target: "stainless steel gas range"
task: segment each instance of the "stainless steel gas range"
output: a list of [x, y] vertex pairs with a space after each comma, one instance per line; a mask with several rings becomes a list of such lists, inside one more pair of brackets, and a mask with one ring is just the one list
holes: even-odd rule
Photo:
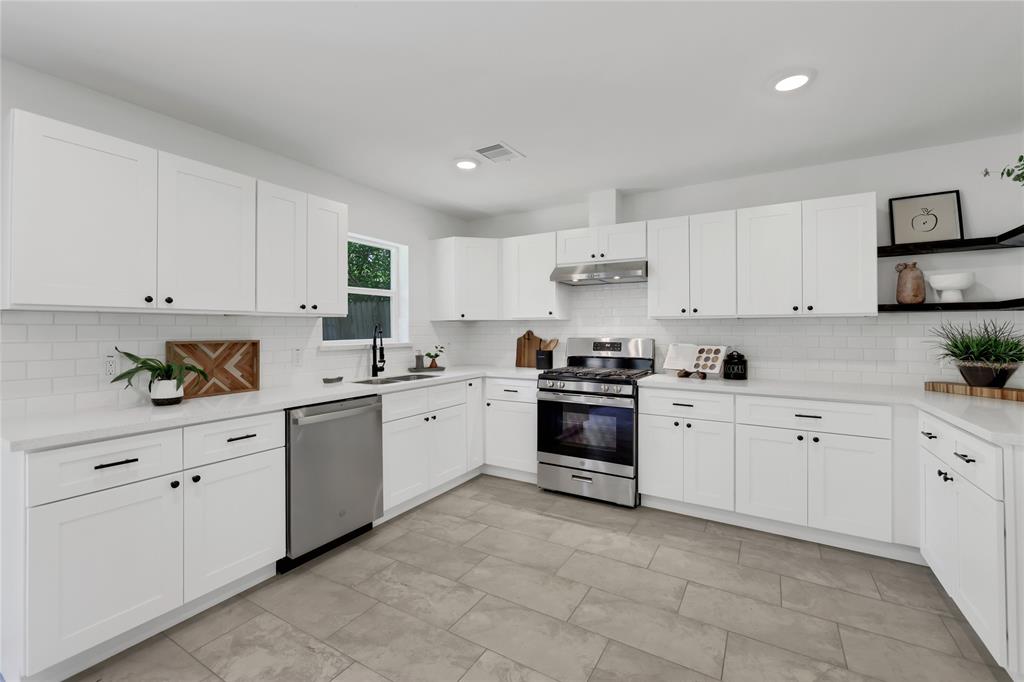
[[541, 488], [574, 494], [632, 507], [638, 506], [637, 477], [637, 380], [654, 372], [654, 340], [647, 338], [597, 338], [569, 338], [567, 346], [567, 367], [544, 371], [538, 378], [538, 484]]

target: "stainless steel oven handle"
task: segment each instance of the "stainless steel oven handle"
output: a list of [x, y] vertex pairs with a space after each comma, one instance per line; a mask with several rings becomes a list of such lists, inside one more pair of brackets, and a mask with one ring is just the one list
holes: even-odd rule
[[544, 391], [538, 391], [537, 396], [538, 400], [581, 404], [597, 406], [610, 406], [631, 408], [634, 407], [634, 399], [626, 397], [570, 394]]

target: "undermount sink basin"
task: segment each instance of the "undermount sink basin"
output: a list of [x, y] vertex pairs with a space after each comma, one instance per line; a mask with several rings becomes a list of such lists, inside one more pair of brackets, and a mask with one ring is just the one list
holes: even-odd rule
[[424, 379], [431, 378], [426, 375], [402, 375], [400, 376], [392, 377], [388, 378], [397, 381], [408, 381]]
[[380, 377], [362, 380], [353, 383], [376, 385], [389, 384], [422, 379], [431, 378], [424, 375], [399, 375], [401, 376], [387, 377]]

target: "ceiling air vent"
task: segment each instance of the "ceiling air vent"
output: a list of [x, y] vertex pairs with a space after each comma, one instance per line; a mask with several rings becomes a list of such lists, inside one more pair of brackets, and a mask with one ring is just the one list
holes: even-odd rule
[[500, 163], [509, 162], [518, 158], [524, 158], [524, 155], [502, 142], [474, 150], [480, 155], [494, 163]]

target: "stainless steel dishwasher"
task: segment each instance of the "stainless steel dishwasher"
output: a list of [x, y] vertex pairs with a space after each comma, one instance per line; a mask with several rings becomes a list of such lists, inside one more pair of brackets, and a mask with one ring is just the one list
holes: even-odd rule
[[315, 405], [287, 411], [287, 449], [288, 515], [287, 558], [278, 564], [279, 570], [287, 570], [301, 562], [300, 557], [307, 559], [338, 544], [357, 532], [366, 529], [383, 513], [382, 464], [382, 407], [380, 395]]

